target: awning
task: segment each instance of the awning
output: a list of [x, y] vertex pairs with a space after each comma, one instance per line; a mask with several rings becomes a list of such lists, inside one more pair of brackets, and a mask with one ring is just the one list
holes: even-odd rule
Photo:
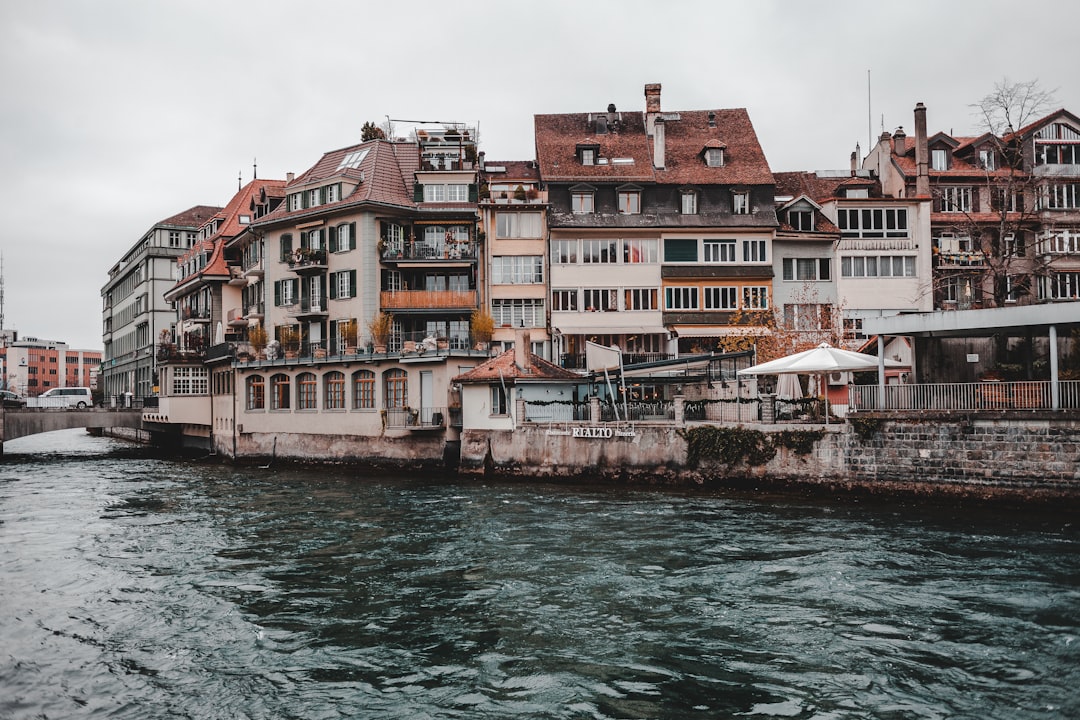
[[676, 325], [671, 329], [680, 337], [685, 337], [689, 338], [700, 337], [753, 336], [770, 335], [771, 331], [767, 328], [756, 326], [741, 326], [719, 325], [705, 326], [683, 325]]
[[667, 334], [668, 330], [661, 326], [653, 327], [633, 326], [629, 327], [597, 326], [563, 328], [556, 326], [554, 330], [564, 335], [582, 335], [586, 336], [599, 335], [622, 335]]

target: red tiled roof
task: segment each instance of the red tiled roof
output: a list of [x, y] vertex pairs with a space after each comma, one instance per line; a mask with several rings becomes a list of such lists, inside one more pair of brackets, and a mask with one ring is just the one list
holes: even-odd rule
[[205, 222], [217, 213], [223, 210], [223, 208], [214, 206], [200, 206], [195, 206], [175, 215], [160, 221], [156, 225], [178, 226], [183, 227], [197, 228], [202, 226]]
[[451, 382], [470, 383], [485, 383], [500, 379], [510, 381], [519, 379], [538, 380], [584, 380], [581, 375], [555, 365], [532, 353], [529, 353], [529, 365], [523, 368], [515, 362], [515, 349], [510, 349], [467, 372], [454, 378]]
[[[595, 112], [592, 124], [588, 113], [534, 116], [535, 138], [541, 176], [547, 181], [586, 181], [595, 180], [681, 184], [703, 184], [748, 185], [772, 183], [771, 172], [746, 109], [732, 109], [665, 112], [664, 169], [653, 169], [654, 140], [646, 135], [645, 114], [637, 112], [621, 113], [619, 126], [601, 135], [595, 132]], [[608, 159], [607, 164], [584, 166], [578, 160], [576, 150], [579, 145], [599, 146], [598, 157]], [[707, 147], [726, 147], [725, 164], [720, 167], [707, 166], [701, 153]], [[616, 163], [615, 159], [629, 159], [629, 163]], [[709, 121], [710, 115], [715, 119], [712, 127]]]
[[876, 183], [868, 178], [847, 176], [823, 177], [812, 171], [797, 171], [773, 173], [774, 180], [776, 185], [776, 194], [782, 196], [789, 195], [793, 197], [804, 195], [819, 203], [832, 199], [844, 197], [840, 194], [841, 188], [856, 187], [867, 187], [871, 189], [870, 195], [874, 195], [876, 190]]

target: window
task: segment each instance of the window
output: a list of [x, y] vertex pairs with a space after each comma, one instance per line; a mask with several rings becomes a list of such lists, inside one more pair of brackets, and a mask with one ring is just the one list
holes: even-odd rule
[[698, 300], [698, 287], [668, 287], [663, 289], [665, 290], [665, 310], [695, 310], [699, 309]]
[[539, 284], [544, 282], [543, 271], [543, 256], [494, 256], [492, 260], [492, 282], [496, 284]]
[[789, 224], [795, 231], [808, 232], [814, 231], [814, 215], [813, 211], [801, 210], [792, 210], [788, 212], [788, 220]]
[[425, 184], [423, 187], [423, 202], [468, 202], [469, 198], [469, 184]]
[[954, 276], [944, 278], [942, 286], [942, 301], [952, 303], [971, 303], [973, 296], [972, 279], [968, 277], [958, 277]]
[[307, 207], [315, 207], [321, 204], [321, 189], [316, 188], [308, 191], [306, 196], [307, 202]]
[[956, 186], [954, 187], [942, 187], [940, 190], [942, 212], [971, 212], [972, 206], [972, 195], [970, 187], [964, 187]]
[[789, 304], [784, 306], [784, 321], [788, 329], [798, 331], [815, 331], [833, 328], [833, 306], [829, 304]]
[[330, 228], [328, 247], [329, 251], [334, 252], [345, 252], [356, 248], [355, 223], [345, 223], [334, 228]]
[[906, 208], [842, 208], [838, 210], [837, 223], [843, 237], [879, 238], [884, 237], [908, 237], [907, 214]]
[[626, 190], [619, 190], [617, 194], [618, 204], [618, 212], [621, 214], [640, 214], [641, 210], [641, 190], [631, 189]]
[[178, 231], [169, 231], [169, 247], [177, 248], [182, 247], [181, 242], [181, 233]]
[[1080, 272], [1060, 272], [1039, 278], [1039, 300], [1080, 300]]
[[656, 288], [628, 288], [624, 290], [624, 309], [630, 311], [647, 311], [659, 309], [658, 300], [658, 292]]
[[783, 258], [783, 280], [788, 281], [815, 281], [820, 280], [825, 281], [831, 279], [831, 260], [827, 258]]
[[292, 235], [287, 233], [282, 235], [280, 238], [280, 254], [279, 258], [280, 262], [287, 263], [293, 256], [293, 239]]
[[745, 192], [737, 192], [733, 194], [733, 214], [749, 214], [749, 194]]
[[733, 286], [708, 286], [703, 288], [704, 310], [713, 310], [728, 311], [737, 309], [737, 288]]
[[707, 148], [704, 153], [706, 165], [710, 167], [720, 167], [724, 165], [724, 150], [721, 148]]
[[581, 241], [581, 262], [587, 264], [601, 264], [616, 263], [618, 260], [617, 247], [617, 241], [604, 239], [585, 239]]
[[628, 239], [623, 241], [623, 262], [630, 264], [656, 264], [659, 260], [659, 241], [655, 239]]
[[398, 368], [388, 370], [384, 374], [384, 383], [385, 387], [384, 404], [387, 409], [404, 409], [408, 404], [407, 372]]
[[344, 299], [351, 298], [356, 296], [356, 270], [345, 270], [341, 271], [330, 273], [330, 299]]
[[275, 306], [281, 307], [296, 304], [298, 296], [298, 278], [275, 281], [274, 285], [275, 301]]
[[186, 395], [205, 395], [209, 393], [209, 384], [208, 367], [195, 367], [177, 366], [172, 369], [172, 388], [170, 394], [175, 396]]
[[587, 311], [597, 311], [618, 310], [618, 293], [616, 289], [602, 288], [583, 288], [583, 301]]
[[314, 373], [308, 372], [304, 372], [297, 376], [298, 396], [298, 410], [312, 410], [317, 409], [317, 379]]
[[578, 240], [564, 240], [566, 239], [556, 240], [551, 240], [551, 262], [555, 264], [577, 264]]
[[664, 240], [664, 262], [698, 262], [698, 240], [694, 239], [683, 239], [669, 238]]
[[703, 242], [703, 261], [707, 263], [731, 263], [736, 261], [736, 240], [714, 240], [708, 239]]
[[508, 404], [505, 391], [501, 385], [493, 385], [491, 388], [491, 400], [492, 398], [491, 411], [491, 415], [508, 415]]
[[743, 262], [767, 262], [767, 241], [762, 239], [760, 240], [742, 240], [743, 252]]
[[246, 378], [246, 410], [261, 410], [265, 409], [265, 381], [262, 375], [253, 375]]
[[931, 152], [931, 169], [937, 171], [944, 171], [948, 169], [948, 160], [946, 150], [942, 149], [933, 149]]
[[595, 150], [591, 148], [583, 148], [581, 151], [581, 161], [582, 165], [590, 166], [595, 164]]
[[579, 311], [579, 291], [575, 289], [552, 290], [552, 311]]
[[544, 304], [542, 299], [494, 299], [492, 303], [492, 315], [495, 326], [508, 325], [515, 327], [544, 327], [546, 318], [544, 310]]
[[1075, 209], [1080, 207], [1080, 184], [1052, 184], [1045, 187], [1043, 195], [1045, 209]]
[[302, 209], [302, 193], [294, 193], [289, 195], [288, 201], [289, 205], [289, 211], [297, 211]]
[[841, 260], [841, 276], [848, 278], [875, 277], [916, 277], [915, 256], [843, 256]]
[[496, 238], [537, 238], [541, 237], [542, 218], [541, 213], [531, 212], [514, 213], [508, 212], [498, 212], [496, 216]]
[[350, 168], [357, 168], [366, 156], [369, 150], [367, 147], [363, 149], [347, 153], [344, 155], [337, 169], [338, 171]]
[[1022, 294], [1022, 283], [1020, 277], [1016, 275], [1009, 275], [1005, 276], [1006, 294], [1005, 302], [1009, 303], [1016, 303]]
[[375, 373], [369, 370], [358, 370], [352, 374], [353, 388], [353, 409], [375, 409]]
[[594, 195], [592, 191], [577, 191], [571, 193], [571, 208], [573, 213], [578, 214], [594, 213]]
[[288, 410], [290, 407], [290, 379], [288, 375], [279, 373], [274, 375], [270, 378], [271, 398], [271, 410]]
[[766, 286], [748, 286], [743, 288], [743, 309], [764, 310], [769, 308], [768, 299], [768, 294], [769, 288]]
[[995, 158], [993, 150], [979, 150], [979, 163], [981, 167], [991, 171], [995, 169]]
[[1039, 243], [1042, 253], [1065, 254], [1080, 253], [1080, 231], [1072, 231], [1066, 229], [1058, 231], [1047, 230], [1045, 234], [1039, 238]]
[[697, 193], [694, 191], [681, 191], [681, 213], [687, 215], [692, 215], [697, 214]]

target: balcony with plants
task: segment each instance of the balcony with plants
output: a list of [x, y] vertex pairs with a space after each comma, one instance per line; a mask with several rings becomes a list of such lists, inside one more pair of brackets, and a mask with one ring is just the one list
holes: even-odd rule
[[327, 269], [327, 254], [325, 250], [300, 247], [291, 253], [288, 259], [288, 264], [290, 268], [299, 275], [308, 275], [326, 271]]

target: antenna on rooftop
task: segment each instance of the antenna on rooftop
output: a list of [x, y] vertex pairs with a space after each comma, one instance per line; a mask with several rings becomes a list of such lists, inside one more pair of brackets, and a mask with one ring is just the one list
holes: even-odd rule
[[[7, 346], [4, 320], [4, 288], [3, 265], [3, 259], [2, 252], [0, 252], [0, 345]], [[5, 382], [6, 380], [6, 371], [5, 373]]]
[[238, 192], [242, 187], [242, 171], [238, 171]]
[[253, 158], [253, 180], [258, 178], [257, 177], [257, 158]]

